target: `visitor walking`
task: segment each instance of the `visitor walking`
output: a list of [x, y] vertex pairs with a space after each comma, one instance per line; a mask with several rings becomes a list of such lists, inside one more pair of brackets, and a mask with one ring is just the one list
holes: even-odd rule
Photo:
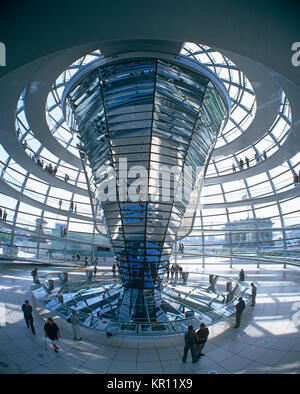
[[22, 309], [25, 321], [28, 329], [31, 328], [32, 332], [32, 334], [36, 335], [35, 329], [33, 324], [32, 307], [27, 299], [22, 306]]
[[60, 331], [58, 326], [53, 320], [51, 317], [49, 317], [46, 324], [44, 326], [45, 336], [49, 338], [51, 341], [55, 352], [58, 353], [59, 348], [57, 344], [59, 338], [61, 338], [61, 336]]
[[185, 364], [187, 357], [187, 355], [189, 350], [191, 351], [192, 359], [193, 363], [197, 362], [198, 360], [196, 356], [195, 348], [196, 342], [196, 338], [194, 330], [192, 325], [190, 325], [188, 326], [188, 330], [185, 334], [184, 337], [185, 343], [183, 356], [182, 360]]
[[7, 218], [7, 212], [5, 208], [3, 214], [3, 220], [2, 218], [4, 224], [5, 222], [6, 224]]
[[252, 289], [251, 298], [251, 305], [249, 306], [255, 306], [256, 300], [257, 288], [253, 282], [251, 284]]
[[203, 349], [207, 341], [209, 335], [209, 331], [208, 327], [206, 327], [205, 323], [201, 323], [200, 326], [200, 328], [195, 332], [196, 336], [196, 356], [198, 359], [202, 356], [204, 356], [204, 354], [202, 352]]
[[240, 325], [241, 318], [243, 310], [245, 309], [245, 303], [242, 297], [239, 297], [239, 301], [236, 305], [236, 326], [235, 324], [234, 328], [238, 328]]
[[69, 319], [70, 319], [70, 321], [73, 333], [73, 339], [78, 341], [82, 340], [82, 339], [79, 334], [79, 325], [80, 321], [77, 316], [77, 310], [72, 310], [72, 313]]

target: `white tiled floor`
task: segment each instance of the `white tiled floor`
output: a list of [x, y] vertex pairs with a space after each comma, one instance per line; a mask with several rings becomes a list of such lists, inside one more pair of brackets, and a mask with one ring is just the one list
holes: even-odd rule
[[[2, 263], [0, 267], [0, 373], [23, 373], [27, 374], [38, 373], [60, 373], [141, 374], [153, 373], [198, 374], [217, 373], [221, 374], [244, 373], [266, 374], [271, 373], [300, 373], [300, 270], [290, 267], [285, 270], [280, 266], [263, 266], [259, 269], [254, 266], [244, 266], [247, 276], [247, 281], [255, 281], [258, 286], [257, 304], [254, 308], [246, 307], [240, 329], [234, 329], [234, 318], [230, 318], [210, 328], [210, 338], [204, 350], [205, 355], [198, 363], [192, 364], [190, 354], [186, 363], [182, 363], [183, 336], [141, 339], [108, 337], [89, 330], [81, 329], [82, 342], [73, 342], [70, 325], [59, 318], [55, 318], [62, 331], [61, 352], [56, 355], [49, 344], [45, 350], [43, 327], [47, 314], [34, 312], [34, 319], [37, 335], [33, 336], [26, 327], [20, 307], [27, 297], [33, 305], [30, 291], [31, 279], [31, 266], [19, 264], [11, 265]], [[240, 266], [236, 266], [232, 269], [222, 266], [209, 266], [203, 271], [228, 275], [237, 278]], [[38, 270], [49, 272], [53, 269], [44, 267]]]

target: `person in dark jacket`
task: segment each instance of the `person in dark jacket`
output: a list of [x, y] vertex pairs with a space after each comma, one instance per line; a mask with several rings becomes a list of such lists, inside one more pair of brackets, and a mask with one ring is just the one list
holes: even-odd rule
[[206, 327], [205, 323], [201, 323], [200, 326], [200, 328], [195, 332], [196, 334], [196, 356], [198, 359], [202, 356], [204, 356], [204, 354], [202, 352], [203, 349], [207, 341], [207, 339], [209, 335], [209, 331], [208, 327]]
[[45, 335], [47, 338], [48, 336], [51, 341], [55, 352], [57, 353], [59, 349], [58, 345], [57, 344], [58, 338], [61, 338], [61, 336], [59, 328], [56, 323], [54, 323], [53, 319], [50, 317], [49, 317], [46, 324], [44, 326]]
[[254, 283], [252, 281], [251, 285], [252, 289], [251, 298], [251, 305], [250, 305], [251, 307], [255, 306], [255, 301], [256, 297], [257, 289]]
[[116, 264], [113, 264], [112, 268], [113, 276], [114, 277], [116, 277]]
[[236, 326], [235, 324], [234, 328], [238, 328], [240, 325], [240, 324], [242, 313], [245, 308], [245, 303], [242, 297], [239, 297], [239, 301], [237, 305], [236, 303]]
[[243, 269], [243, 267], [240, 271], [239, 276], [239, 281], [244, 281], [245, 279], [245, 273]]
[[35, 335], [36, 334], [35, 329], [33, 324], [32, 307], [27, 299], [22, 306], [22, 309], [24, 316], [25, 321], [28, 329], [29, 329], [29, 325], [31, 329], [33, 334]]
[[197, 362], [198, 360], [196, 356], [195, 348], [196, 342], [196, 338], [194, 330], [192, 325], [190, 325], [189, 327], [188, 325], [188, 330], [185, 334], [184, 337], [185, 341], [184, 352], [182, 360], [185, 364], [187, 357], [187, 355], [189, 350], [191, 351], [192, 359], [193, 363]]

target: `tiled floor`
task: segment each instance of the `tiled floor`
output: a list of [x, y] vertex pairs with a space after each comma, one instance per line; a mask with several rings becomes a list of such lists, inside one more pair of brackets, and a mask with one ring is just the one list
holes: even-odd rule
[[[220, 374], [245, 373], [265, 374], [274, 373], [300, 373], [300, 270], [289, 266], [285, 271], [281, 266], [263, 266], [258, 269], [255, 265], [244, 266], [247, 281], [256, 281], [258, 289], [257, 303], [254, 308], [246, 307], [240, 328], [234, 329], [234, 317], [210, 327], [209, 340], [204, 350], [205, 356], [193, 365], [189, 354], [186, 364], [182, 363], [183, 339], [182, 334], [176, 337], [139, 339], [108, 337], [86, 329], [81, 329], [82, 342], [73, 342], [70, 325], [59, 318], [55, 319], [62, 331], [61, 350], [57, 355], [50, 345], [45, 345], [43, 326], [48, 313], [34, 311], [34, 319], [37, 335], [33, 336], [26, 327], [20, 307], [27, 297], [33, 305], [30, 291], [31, 279], [31, 265], [1, 263], [0, 268], [0, 373], [21, 373], [28, 374], [37, 373], [56, 374], [61, 373], [80, 374], [84, 373], [129, 374], [150, 373], [201, 374], [216, 373]], [[241, 266], [235, 266], [231, 269], [224, 266], [207, 266], [204, 272], [208, 272], [223, 274], [237, 278]], [[49, 272], [53, 269], [44, 267], [38, 270]]]

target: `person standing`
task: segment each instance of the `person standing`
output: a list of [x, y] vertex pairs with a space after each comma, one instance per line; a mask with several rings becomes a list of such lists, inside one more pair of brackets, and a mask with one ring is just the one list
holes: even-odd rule
[[180, 265], [178, 268], [179, 274], [180, 279], [183, 279], [183, 269]]
[[235, 324], [234, 328], [238, 328], [240, 325], [240, 324], [242, 313], [245, 308], [245, 303], [242, 297], [239, 297], [239, 301], [237, 305], [236, 303], [236, 326]]
[[240, 170], [243, 170], [244, 162], [242, 159], [242, 157], [239, 161], [239, 164]]
[[252, 281], [251, 285], [252, 289], [251, 298], [251, 305], [249, 306], [255, 306], [255, 305], [256, 301], [255, 303], [256, 298], [257, 288]]
[[245, 162], [247, 166], [247, 168], [250, 168], [250, 162], [248, 157], [245, 157]]
[[29, 325], [32, 331], [32, 334], [36, 335], [35, 329], [33, 324], [32, 307], [27, 299], [22, 306], [22, 309], [25, 321], [28, 329], [29, 329]]
[[3, 223], [6, 223], [7, 219], [7, 213], [6, 209], [4, 209], [3, 216]]
[[72, 310], [72, 313], [70, 317], [70, 321], [73, 332], [74, 338], [72, 339], [79, 341], [83, 339], [79, 336], [79, 325], [80, 321], [77, 316], [77, 310]]
[[182, 360], [185, 364], [187, 357], [187, 355], [189, 350], [191, 351], [192, 359], [193, 363], [197, 362], [198, 360], [196, 356], [195, 348], [196, 342], [196, 338], [194, 330], [192, 325], [190, 325], [188, 326], [188, 330], [185, 334], [184, 337], [185, 343], [183, 356]]
[[61, 338], [61, 336], [59, 328], [56, 323], [55, 323], [51, 317], [50, 316], [47, 320], [47, 322], [44, 326], [45, 335], [47, 338], [48, 336], [51, 341], [55, 352], [58, 353], [59, 348], [57, 344], [58, 340], [58, 338]]
[[116, 277], [116, 264], [113, 264], [112, 269], [113, 277]]
[[196, 356], [198, 359], [202, 356], [204, 356], [204, 354], [202, 352], [203, 349], [207, 341], [209, 335], [209, 331], [208, 327], [206, 327], [205, 323], [201, 323], [200, 326], [200, 328], [195, 332], [196, 334]]
[[170, 267], [170, 263], [168, 262], [166, 266], [166, 269], [167, 279], [169, 279]]
[[178, 273], [179, 269], [177, 268], [179, 268], [177, 263], [176, 265], [175, 263], [175, 281], [177, 281], [178, 277]]
[[257, 165], [258, 164], [260, 163], [260, 156], [258, 152], [256, 152], [254, 157]]
[[31, 273], [31, 274], [33, 278], [33, 282], [36, 284], [40, 284], [40, 282], [38, 276], [38, 270], [36, 267]]
[[234, 163], [232, 163], [232, 168], [234, 174], [236, 172], [236, 168]]
[[245, 279], [245, 274], [243, 268], [240, 270], [239, 277], [239, 281], [244, 281]]
[[170, 270], [171, 272], [171, 280], [173, 280], [174, 276], [175, 269], [174, 265], [172, 265]]
[[94, 277], [96, 276], [97, 272], [97, 267], [95, 264], [93, 269]]

